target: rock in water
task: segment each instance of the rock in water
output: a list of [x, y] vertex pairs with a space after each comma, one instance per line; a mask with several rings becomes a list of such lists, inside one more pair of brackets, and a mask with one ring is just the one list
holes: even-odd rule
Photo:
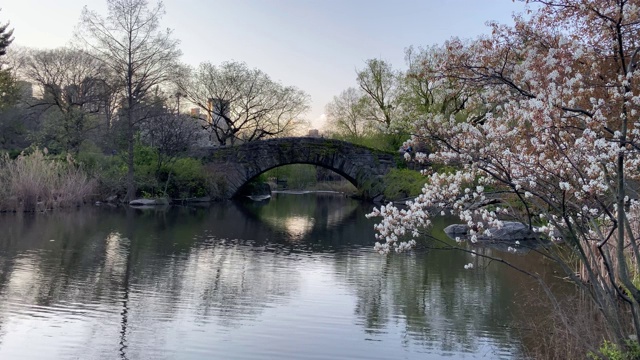
[[134, 206], [151, 206], [164, 205], [168, 205], [169, 203], [167, 199], [162, 198], [158, 198], [156, 199], [136, 199], [129, 202], [129, 205]]
[[[487, 236], [482, 233], [477, 234], [478, 241], [502, 241], [509, 242], [518, 241], [537, 240], [538, 236], [536, 233], [529, 229], [529, 227], [519, 222], [503, 222], [503, 226], [500, 228], [489, 228], [491, 235]], [[453, 224], [446, 227], [444, 231], [450, 238], [454, 239], [457, 237], [463, 238], [469, 236], [469, 226], [465, 224]]]

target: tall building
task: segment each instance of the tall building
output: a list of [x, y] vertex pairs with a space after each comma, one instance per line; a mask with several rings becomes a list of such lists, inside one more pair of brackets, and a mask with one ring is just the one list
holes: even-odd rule
[[320, 130], [314, 129], [310, 129], [307, 136], [310, 137], [318, 138], [321, 137], [319, 131]]

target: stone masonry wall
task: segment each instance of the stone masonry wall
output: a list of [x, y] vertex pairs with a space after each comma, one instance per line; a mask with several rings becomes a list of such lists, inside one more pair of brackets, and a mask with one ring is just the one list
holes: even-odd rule
[[396, 167], [397, 155], [379, 151], [337, 140], [336, 139], [306, 138], [286, 138], [274, 139], [252, 142], [237, 146], [201, 149], [194, 155], [201, 158], [208, 163], [210, 168], [219, 169], [218, 175], [222, 175], [226, 180], [226, 198], [232, 198], [242, 186], [253, 178], [270, 169], [284, 165], [300, 163], [312, 164], [324, 167], [334, 171], [344, 177], [361, 190], [364, 197], [373, 200], [380, 200], [383, 188], [382, 177], [392, 168]]

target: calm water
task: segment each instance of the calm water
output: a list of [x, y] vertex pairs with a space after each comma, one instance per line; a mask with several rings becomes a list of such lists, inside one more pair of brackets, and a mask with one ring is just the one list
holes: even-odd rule
[[[387, 359], [518, 358], [521, 346], [520, 332], [514, 325], [514, 315], [522, 311], [521, 297], [531, 296], [531, 284], [520, 275], [501, 266], [484, 266], [481, 260], [461, 252], [422, 250], [396, 256], [381, 256], [372, 251], [374, 221], [364, 218], [371, 206], [335, 195], [277, 195], [268, 203], [224, 203], [205, 208], [174, 207], [164, 210], [115, 209], [91, 207], [72, 212], [34, 215], [0, 214], [0, 359]], [[469, 261], [478, 264], [472, 272], [462, 268]], [[520, 257], [538, 267], [536, 259]], [[445, 238], [436, 228], [434, 234]]]

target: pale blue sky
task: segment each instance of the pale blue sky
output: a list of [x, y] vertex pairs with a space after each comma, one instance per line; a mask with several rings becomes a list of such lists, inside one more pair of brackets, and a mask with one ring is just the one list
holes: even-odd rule
[[[404, 49], [411, 45], [418, 47], [441, 43], [453, 36], [471, 38], [490, 31], [485, 22], [492, 19], [502, 23], [511, 23], [511, 15], [524, 9], [523, 3], [506, 0], [307, 0], [165, 0], [166, 13], [161, 25], [173, 29], [175, 37], [181, 41], [184, 62], [195, 66], [202, 61], [210, 61], [215, 64], [228, 60], [244, 61], [251, 67], [257, 67], [284, 84], [296, 86], [309, 93], [312, 99], [312, 108], [307, 117], [316, 127], [320, 127], [325, 105], [336, 95], [349, 86], [355, 86], [355, 69], [363, 66], [364, 60], [375, 57], [390, 61], [397, 69], [404, 69]], [[15, 44], [39, 48], [52, 48], [65, 45], [70, 40], [84, 5], [106, 15], [106, 2], [102, 0], [15, 0], [3, 3], [0, 13], [0, 22], [9, 21], [14, 29]]]

